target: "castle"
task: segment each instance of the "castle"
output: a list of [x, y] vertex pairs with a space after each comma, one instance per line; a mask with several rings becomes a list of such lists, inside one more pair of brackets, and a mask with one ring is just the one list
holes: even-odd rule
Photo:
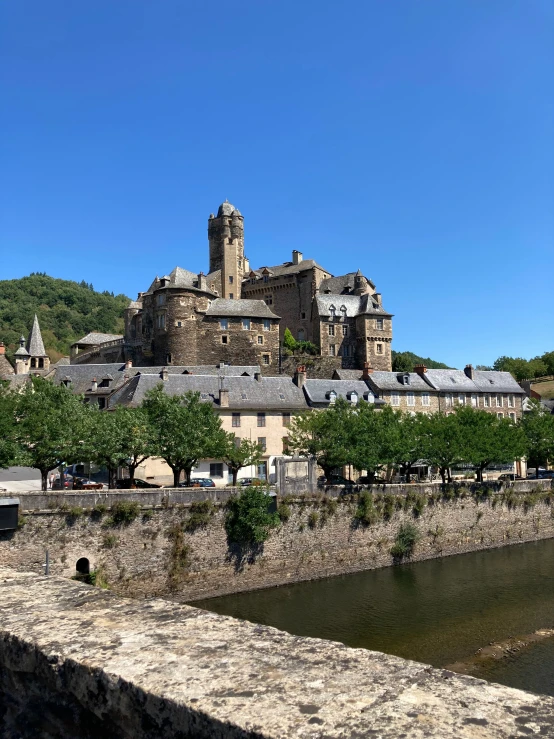
[[326, 367], [330, 373], [335, 369], [362, 369], [366, 364], [376, 370], [391, 371], [392, 314], [386, 312], [373, 282], [359, 272], [336, 276], [295, 249], [292, 253], [292, 260], [279, 265], [251, 269], [244, 250], [244, 216], [227, 200], [208, 218], [209, 270], [198, 274], [176, 267], [170, 274], [155, 278], [150, 287], [127, 306], [125, 318], [125, 333], [124, 337], [89, 334], [72, 347], [72, 363], [131, 360], [134, 365], [207, 365], [211, 364], [260, 365], [267, 376], [282, 372], [282, 346], [284, 333], [287, 327], [298, 342], [310, 342], [316, 346], [321, 357], [326, 357]]

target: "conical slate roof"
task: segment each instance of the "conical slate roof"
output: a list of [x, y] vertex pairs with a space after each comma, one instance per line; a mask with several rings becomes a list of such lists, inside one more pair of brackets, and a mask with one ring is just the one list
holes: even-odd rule
[[27, 349], [30, 356], [39, 357], [47, 357], [44, 346], [37, 316], [35, 313], [33, 324], [27, 343]]

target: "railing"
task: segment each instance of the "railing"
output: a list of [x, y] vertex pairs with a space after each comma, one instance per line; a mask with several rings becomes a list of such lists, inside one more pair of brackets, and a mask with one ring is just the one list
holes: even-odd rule
[[114, 346], [120, 346], [124, 344], [124, 338], [114, 340], [102, 343], [90, 349], [77, 354], [72, 357], [71, 360], [73, 364], [78, 364], [82, 362], [80, 361], [85, 361], [92, 357], [101, 353], [105, 349]]

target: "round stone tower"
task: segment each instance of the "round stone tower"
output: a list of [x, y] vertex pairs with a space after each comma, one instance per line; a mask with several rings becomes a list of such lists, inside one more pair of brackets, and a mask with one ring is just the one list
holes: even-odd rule
[[227, 201], [220, 205], [216, 216], [210, 215], [208, 223], [209, 255], [210, 260], [209, 273], [221, 270], [222, 297], [227, 298], [240, 299], [242, 281], [244, 273], [244, 220], [240, 211]]

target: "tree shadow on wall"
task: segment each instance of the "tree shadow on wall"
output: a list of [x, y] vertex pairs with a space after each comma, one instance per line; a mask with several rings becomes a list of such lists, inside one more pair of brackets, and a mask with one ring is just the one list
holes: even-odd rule
[[242, 544], [235, 542], [228, 541], [228, 550], [226, 556], [225, 561], [229, 563], [233, 563], [235, 573], [240, 573], [244, 571], [245, 566], [254, 564], [259, 556], [263, 555], [264, 547], [264, 543], [256, 543]]

